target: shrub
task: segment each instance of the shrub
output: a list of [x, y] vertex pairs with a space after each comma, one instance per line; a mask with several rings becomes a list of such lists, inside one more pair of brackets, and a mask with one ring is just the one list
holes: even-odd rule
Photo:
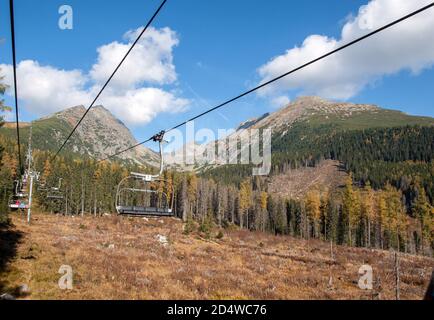
[[0, 226], [6, 226], [10, 224], [10, 219], [7, 213], [3, 212], [0, 212]]
[[214, 224], [212, 216], [209, 214], [208, 214], [203, 221], [200, 226], [200, 232], [204, 233], [206, 238], [210, 238], [212, 229]]
[[216, 236], [216, 239], [222, 239], [224, 236], [223, 232], [220, 230]]
[[184, 225], [184, 234], [187, 235], [195, 231], [195, 223], [191, 215], [188, 215], [186, 223]]

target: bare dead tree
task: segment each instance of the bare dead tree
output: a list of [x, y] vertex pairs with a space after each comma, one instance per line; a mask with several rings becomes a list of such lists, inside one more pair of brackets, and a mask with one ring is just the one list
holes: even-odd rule
[[395, 290], [396, 300], [400, 300], [400, 264], [398, 252], [395, 252], [394, 256], [395, 268]]

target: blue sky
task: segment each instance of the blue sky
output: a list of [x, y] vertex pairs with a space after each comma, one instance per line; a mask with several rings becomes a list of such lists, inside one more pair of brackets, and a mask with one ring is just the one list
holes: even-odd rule
[[[150, 120], [139, 123], [126, 122], [138, 140], [144, 139], [164, 128], [170, 127], [208, 108], [242, 92], [270, 76], [277, 66], [272, 59], [297, 46], [302, 48], [305, 38], [315, 34], [340, 39], [342, 30], [351, 15], [356, 18], [360, 7], [370, 1], [354, 0], [349, 1], [335, 0], [322, 1], [252, 0], [169, 0], [153, 24], [156, 30], [167, 27], [176, 34], [177, 45], [172, 46], [170, 52], [177, 79], [158, 83], [143, 81], [139, 86], [156, 87], [186, 102], [175, 114], [164, 110]], [[103, 1], [65, 0], [47, 0], [41, 1], [15, 0], [17, 56], [18, 61], [31, 60], [42, 66], [48, 66], [61, 70], [80, 70], [87, 74], [98, 59], [97, 48], [115, 41], [121, 42], [125, 33], [143, 26], [158, 6], [160, 1], [150, 0]], [[324, 92], [334, 97], [342, 97], [351, 102], [376, 104], [388, 108], [398, 109], [411, 114], [434, 116], [434, 71], [429, 61], [434, 61], [434, 53], [425, 48], [428, 37], [410, 45], [414, 51], [428, 51], [426, 55], [421, 55], [420, 60], [425, 66], [420, 70], [413, 70], [419, 61], [408, 61], [404, 57], [382, 73], [374, 75], [369, 65], [372, 59], [369, 55], [362, 57], [363, 67], [356, 60], [349, 62], [345, 59], [347, 72], [353, 72], [352, 63], [357, 67], [356, 90], [341, 92], [341, 87], [331, 92], [330, 85], [338, 77], [345, 79], [349, 75], [336, 73], [330, 80], [325, 75], [313, 88], [309, 77], [302, 83], [288, 83], [277, 88], [275, 92], [252, 95], [196, 122], [196, 127], [223, 128], [233, 128], [246, 119], [258, 116], [276, 109], [272, 98], [284, 96], [294, 100], [298, 95], [307, 93], [320, 94]], [[0, 38], [5, 38], [0, 45], [0, 64], [11, 64], [11, 56], [8, 0], [0, 0]], [[60, 30], [58, 26], [58, 8], [65, 3], [73, 7], [74, 13], [74, 30]], [[22, 120], [31, 120], [41, 116], [30, 107], [32, 101], [22, 101], [21, 116]], [[258, 70], [270, 62], [274, 62], [261, 74]], [[66, 101], [59, 109], [72, 106]], [[6, 103], [13, 104], [10, 96], [6, 96]], [[368, 75], [362, 75], [365, 67]], [[419, 0], [422, 4], [430, 1]], [[306, 54], [300, 53], [301, 60]], [[83, 101], [84, 106], [91, 101]], [[319, 41], [322, 45], [328, 41]], [[282, 66], [282, 73], [287, 70]]]

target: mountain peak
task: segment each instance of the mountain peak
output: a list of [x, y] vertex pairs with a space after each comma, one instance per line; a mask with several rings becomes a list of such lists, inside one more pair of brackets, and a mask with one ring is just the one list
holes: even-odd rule
[[39, 120], [44, 120], [49, 119], [54, 117], [58, 118], [67, 117], [72, 117], [77, 118], [82, 116], [86, 110], [86, 108], [82, 105], [77, 105], [54, 113], [40, 118]]
[[332, 101], [324, 99], [320, 97], [314, 96], [302, 96], [297, 98], [294, 102], [289, 104], [286, 108], [301, 108], [307, 110], [321, 113], [326, 114], [334, 114], [342, 112], [356, 112], [375, 111], [380, 109], [377, 105], [362, 104], [358, 104], [346, 102]]
[[91, 110], [98, 110], [111, 113], [109, 110], [102, 105], [96, 105], [98, 106], [94, 106]]
[[331, 101], [317, 96], [300, 96], [274, 113], [268, 113], [256, 119], [249, 120], [240, 124], [237, 130], [250, 128], [255, 129], [267, 127], [273, 129], [281, 127], [291, 126], [294, 122], [309, 118], [313, 116], [322, 116], [326, 118], [332, 115], [347, 118], [355, 114], [366, 112], [377, 112], [381, 110], [378, 106], [366, 104], [357, 104], [346, 102]]
[[291, 104], [314, 104], [318, 103], [327, 104], [333, 103], [318, 96], [300, 96], [296, 98], [296, 100]]
[[[128, 128], [107, 109], [101, 105], [93, 107], [77, 128], [69, 143], [68, 147], [72, 152], [90, 156], [96, 159], [102, 159], [137, 144], [137, 142]], [[87, 109], [82, 105], [78, 105], [58, 112], [35, 121], [35, 126], [41, 126], [49, 128], [52, 132], [44, 131], [46, 135], [50, 135], [50, 140], [45, 137], [39, 139], [50, 145], [48, 149], [54, 147], [61, 143], [76, 125], [83, 116]], [[154, 165], [158, 165], [158, 157], [154, 152], [140, 145], [139, 147], [124, 153], [118, 157], [121, 159]]]
[[73, 114], [81, 112], [85, 112], [86, 111], [86, 107], [85, 109], [84, 105], [77, 105], [63, 110], [56, 113], [54, 114]]

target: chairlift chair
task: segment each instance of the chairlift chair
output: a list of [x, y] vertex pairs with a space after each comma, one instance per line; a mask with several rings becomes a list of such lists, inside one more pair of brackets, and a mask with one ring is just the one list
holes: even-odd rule
[[118, 184], [116, 196], [116, 210], [119, 215], [144, 216], [167, 217], [173, 216], [174, 189], [172, 184], [170, 194], [164, 191], [164, 187], [168, 185], [168, 181], [164, 180], [162, 177], [164, 169], [164, 162], [162, 145], [164, 136], [164, 131], [153, 137], [154, 142], [159, 142], [160, 164], [160, 169], [158, 175], [152, 175], [132, 172]]
[[11, 211], [23, 210], [28, 209], [28, 205], [26, 199], [27, 195], [19, 187], [20, 183], [19, 181], [16, 181], [15, 193], [11, 196], [10, 197], [8, 202], [8, 206]]
[[37, 185], [37, 190], [43, 192], [48, 191], [48, 189], [45, 182], [42, 182]]
[[54, 200], [63, 200], [64, 198], [62, 191], [61, 193], [62, 178], [59, 178], [59, 180], [58, 187], [51, 187], [50, 191], [47, 194], [47, 199]]
[[10, 210], [14, 211], [19, 210], [23, 210], [28, 209], [28, 205], [26, 199], [28, 196], [25, 190], [25, 188], [24, 181], [25, 183], [24, 176], [22, 179], [18, 179], [14, 181], [14, 191], [13, 195], [9, 198], [8, 202], [8, 206]]
[[9, 208], [11, 211], [24, 210], [28, 209], [29, 207], [27, 203], [28, 202], [22, 201], [24, 200], [17, 199], [13, 197], [11, 197], [9, 201]]
[[14, 184], [15, 184], [14, 195], [14, 197], [19, 198], [25, 198], [28, 196], [26, 192], [25, 191], [25, 186], [21, 180], [16, 180]]

